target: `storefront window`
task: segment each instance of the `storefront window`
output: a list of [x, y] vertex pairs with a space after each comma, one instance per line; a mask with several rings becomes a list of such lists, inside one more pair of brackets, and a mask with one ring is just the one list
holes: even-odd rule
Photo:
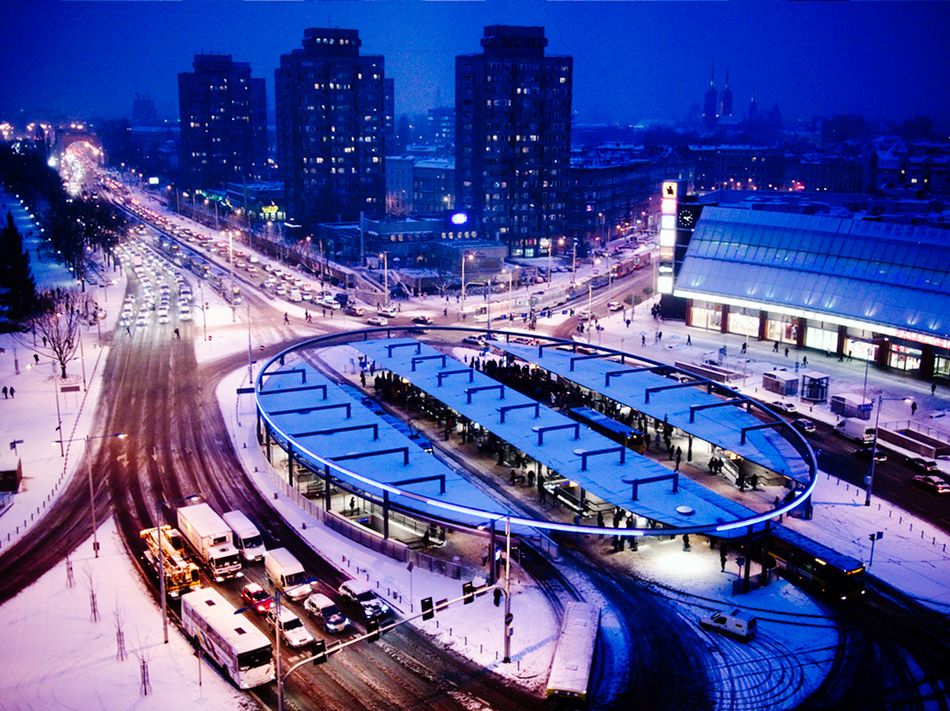
[[730, 311], [728, 321], [728, 329], [730, 333], [758, 338], [759, 332], [759, 311], [754, 309], [735, 309]]
[[878, 348], [877, 344], [849, 337], [845, 341], [845, 350], [844, 355], [850, 359], [854, 359], [872, 361], [876, 360]]
[[798, 319], [790, 316], [780, 316], [769, 314], [767, 321], [766, 334], [768, 340], [789, 343], [796, 343], [798, 334]]
[[919, 349], [896, 343], [892, 343], [888, 363], [891, 367], [902, 370], [915, 370], [920, 368], [920, 358], [923, 353]]
[[694, 302], [691, 311], [691, 325], [698, 328], [721, 331], [722, 309], [721, 305], [704, 302]]
[[806, 328], [805, 339], [805, 345], [806, 347], [833, 353], [837, 352], [838, 334], [837, 327], [819, 322], [815, 324], [809, 323]]
[[946, 355], [939, 355], [935, 356], [934, 367], [934, 375], [937, 376], [950, 377], [950, 354]]

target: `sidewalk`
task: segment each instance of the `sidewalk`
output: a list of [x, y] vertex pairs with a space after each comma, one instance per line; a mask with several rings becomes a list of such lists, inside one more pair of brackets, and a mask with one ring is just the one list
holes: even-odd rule
[[[870, 558], [870, 534], [882, 531], [885, 537], [877, 541], [869, 573], [943, 611], [950, 609], [950, 535], [876, 496], [869, 507], [864, 506], [865, 491], [821, 471], [814, 495], [814, 518], [809, 521], [787, 518], [783, 523], [832, 548], [868, 563]], [[768, 401], [777, 400], [794, 401], [802, 416], [830, 423], [838, 421], [827, 403], [817, 405], [769, 393], [761, 387], [762, 372], [785, 368], [794, 373], [796, 361], [807, 355], [809, 369], [830, 375], [830, 395], [845, 393], [861, 394], [864, 389], [865, 362], [841, 360], [810, 350], [797, 351], [791, 346], [786, 360], [783, 344], [778, 353], [772, 353], [773, 343], [686, 327], [682, 321], [656, 321], [649, 316], [653, 300], [637, 306], [630, 327], [626, 327], [621, 311], [599, 319], [604, 329], [591, 343], [620, 348], [669, 364], [677, 360], [700, 361], [705, 357], [717, 358], [721, 347], [727, 348], [722, 365], [745, 374], [742, 382], [731, 385], [742, 393]], [[932, 397], [929, 383], [891, 372], [880, 371], [872, 365], [867, 372], [867, 399], [882, 395], [886, 398], [913, 398], [918, 406], [914, 422], [948, 433], [950, 422], [939, 415], [950, 408], [950, 392], [940, 387]], [[883, 401], [880, 422], [911, 419], [909, 404], [900, 400]], [[941, 471], [950, 473], [950, 461], [937, 460]], [[742, 342], [748, 343], [746, 356], [739, 355]], [[654, 342], [656, 332], [663, 332], [659, 343]], [[646, 347], [641, 346], [641, 335], [645, 337]]]

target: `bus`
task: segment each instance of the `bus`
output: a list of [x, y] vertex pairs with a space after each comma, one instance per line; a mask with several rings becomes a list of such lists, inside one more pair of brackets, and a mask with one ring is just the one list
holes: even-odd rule
[[271, 643], [267, 636], [243, 615], [236, 614], [236, 610], [222, 595], [212, 588], [203, 588], [181, 596], [181, 618], [184, 631], [231, 679], [240, 689], [248, 689], [271, 682], [276, 678]]
[[793, 579], [822, 593], [837, 597], [843, 600], [858, 597], [864, 594], [865, 582], [865, 566], [861, 561], [833, 550], [784, 526], [773, 526], [766, 540], [766, 551], [786, 577]]
[[558, 697], [567, 699], [586, 700], [596, 640], [599, 628], [600, 608], [587, 603], [571, 601], [566, 603], [559, 637], [555, 651], [546, 692], [547, 698]]
[[585, 407], [576, 407], [568, 410], [568, 414], [571, 418], [579, 421], [588, 426], [594, 431], [634, 450], [641, 454], [646, 452], [646, 437], [644, 433], [637, 429], [619, 422], [595, 410]]

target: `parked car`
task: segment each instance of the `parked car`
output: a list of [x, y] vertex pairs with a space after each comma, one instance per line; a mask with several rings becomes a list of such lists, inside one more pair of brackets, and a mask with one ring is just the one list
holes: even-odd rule
[[425, 315], [420, 315], [412, 318], [412, 323], [422, 325], [428, 325], [433, 323], [432, 317]]
[[816, 424], [807, 418], [797, 418], [790, 424], [801, 432], [808, 434], [816, 432]]
[[326, 631], [333, 634], [342, 633], [351, 626], [351, 622], [347, 616], [343, 614], [330, 598], [320, 593], [316, 593], [309, 596], [304, 603], [304, 608], [314, 619], [318, 620]]
[[244, 585], [241, 591], [241, 597], [243, 602], [259, 614], [264, 614], [270, 609], [273, 601], [271, 596], [266, 592], [260, 584], [254, 583], [249, 583]]
[[926, 474], [934, 473], [938, 471], [938, 467], [936, 461], [918, 457], [916, 458], [912, 458], [908, 460], [908, 464], [914, 469], [925, 473]]
[[372, 589], [364, 582], [357, 580], [350, 580], [340, 585], [339, 592], [343, 597], [357, 605], [366, 621], [371, 621], [388, 616], [391, 611], [388, 605], [380, 599]]
[[783, 411], [787, 413], [794, 413], [798, 411], [794, 403], [787, 402], [776, 400], [771, 403], [772, 406], [777, 409]]
[[470, 335], [466, 336], [462, 339], [462, 343], [479, 346], [484, 346], [484, 339], [480, 336]]
[[388, 319], [381, 316], [371, 316], [366, 319], [366, 323], [370, 325], [379, 326], [384, 326], [388, 325]]
[[614, 312], [623, 310], [624, 306], [621, 302], [613, 301], [607, 303], [608, 311]]
[[913, 480], [914, 484], [921, 488], [932, 493], [940, 495], [950, 494], [950, 485], [939, 477], [935, 475], [914, 475]]

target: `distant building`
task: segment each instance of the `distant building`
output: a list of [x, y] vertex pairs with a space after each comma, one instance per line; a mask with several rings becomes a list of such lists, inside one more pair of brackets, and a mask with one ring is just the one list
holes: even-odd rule
[[704, 95], [702, 118], [704, 125], [708, 128], [714, 127], [718, 119], [718, 105], [717, 101], [718, 95], [714, 78], [715, 68], [713, 67], [708, 87]]
[[385, 192], [386, 214], [392, 216], [408, 216], [412, 210], [413, 172], [414, 158], [410, 156], [386, 156], [385, 169], [386, 193]]
[[710, 190], [720, 188], [733, 188], [767, 190], [778, 190], [784, 186], [785, 176], [785, 154], [780, 148], [766, 146], [732, 145], [697, 146], [689, 146], [688, 155], [695, 163], [695, 178], [696, 188], [700, 190]]
[[179, 73], [179, 105], [181, 136], [180, 151], [180, 168], [184, 185], [191, 187], [217, 187], [229, 181], [251, 180], [263, 173], [267, 154], [265, 83], [263, 79], [252, 78], [250, 64], [233, 61], [231, 55], [209, 55], [195, 55], [192, 72]]
[[486, 238], [505, 242], [511, 255], [531, 257], [545, 253], [541, 240], [555, 238], [564, 232], [569, 175], [573, 59], [568, 56], [544, 56], [547, 43], [542, 27], [487, 26], [483, 32], [482, 53], [456, 57], [456, 205], [471, 212]]
[[905, 191], [925, 197], [950, 197], [950, 149], [946, 144], [925, 142], [907, 142], [899, 138], [886, 137], [873, 140], [865, 149], [864, 161], [866, 173], [865, 184], [868, 191]]
[[801, 157], [798, 162], [788, 165], [786, 169], [786, 183], [794, 189], [813, 192], [858, 193], [862, 191], [864, 172], [862, 164], [858, 157], [833, 154], [810, 154]]
[[387, 156], [386, 161], [386, 198], [387, 214], [392, 216], [423, 215], [440, 214], [455, 207], [455, 168], [453, 160], [428, 156], [407, 155], [403, 156]]
[[158, 118], [154, 100], [149, 96], [136, 93], [133, 101], [132, 114], [132, 125], [139, 126], [151, 126], [158, 123]]
[[720, 96], [720, 101], [719, 118], [731, 118], [733, 115], [733, 92], [730, 83], [729, 71], [727, 70], [723, 89]]
[[396, 121], [394, 112], [395, 110], [395, 96], [394, 79], [388, 77], [384, 79], [384, 147], [382, 153], [383, 156], [396, 152]]
[[433, 145], [448, 155], [454, 155], [455, 137], [455, 107], [437, 107], [429, 110], [426, 115], [427, 131], [428, 136]]
[[356, 220], [362, 212], [373, 216], [384, 211], [384, 160], [386, 121], [386, 91], [383, 56], [359, 54], [361, 42], [357, 30], [311, 28], [305, 31], [302, 47], [282, 56], [275, 77], [278, 157], [290, 216], [303, 223]]

